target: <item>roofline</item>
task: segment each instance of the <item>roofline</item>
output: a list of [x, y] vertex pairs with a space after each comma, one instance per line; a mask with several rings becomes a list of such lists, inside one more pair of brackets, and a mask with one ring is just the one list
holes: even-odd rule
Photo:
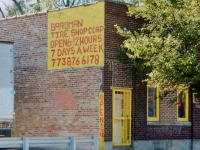
[[27, 17], [40, 15], [47, 14], [47, 10], [46, 12], [37, 12], [32, 14], [28, 14], [16, 16], [6, 18], [0, 19], [0, 23], [2, 21], [14, 19], [21, 18], [26, 18]]
[[49, 12], [62, 10], [63, 9], [76, 7], [81, 6], [85, 6], [94, 4], [101, 1], [102, 0], [98, 1], [100, 0], [97, 0], [91, 3], [81, 4], [82, 5], [77, 5], [66, 7], [60, 9], [52, 10], [48, 10], [44, 12], [36, 12], [31, 14], [17, 15], [19, 16], [8, 17], [0, 19], [0, 22], [3, 21], [14, 19], [22, 18], [26, 18], [27, 17], [40, 15], [47, 14]]

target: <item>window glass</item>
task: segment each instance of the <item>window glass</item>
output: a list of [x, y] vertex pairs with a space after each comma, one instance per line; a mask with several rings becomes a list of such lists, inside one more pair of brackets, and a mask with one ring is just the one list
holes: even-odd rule
[[177, 106], [178, 104], [178, 118], [185, 118], [186, 116], [186, 95], [183, 91], [179, 90], [178, 91], [177, 96], [178, 102]]
[[156, 95], [156, 88], [150, 87], [146, 88], [148, 89], [148, 117], [156, 117], [156, 98], [157, 100]]
[[196, 93], [193, 93], [193, 103], [197, 104], [200, 104], [199, 101], [200, 103], [200, 100], [198, 98]]

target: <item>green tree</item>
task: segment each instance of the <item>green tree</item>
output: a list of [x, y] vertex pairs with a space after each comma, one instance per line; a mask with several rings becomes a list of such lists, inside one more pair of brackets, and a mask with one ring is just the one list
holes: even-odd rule
[[4, 12], [2, 10], [0, 6], [0, 9], [1, 17], [5, 18]]
[[15, 0], [11, 0], [13, 1], [13, 4], [11, 6], [7, 6], [6, 4], [6, 9], [5, 7], [6, 13], [7, 15], [5, 16], [12, 16], [25, 14], [25, 9], [24, 11], [25, 5], [24, 0], [18, 0], [20, 1]]
[[78, 5], [80, 2], [80, 0], [61, 0], [63, 1], [57, 0], [37, 0], [37, 2], [33, 4], [25, 3], [25, 1], [23, 0], [12, 0], [13, 2], [14, 3], [10, 6], [6, 6], [6, 13], [10, 18], [10, 16], [21, 15], [29, 13], [44, 11], [49, 10], [54, 10], [60, 8], [67, 7], [75, 5]]
[[[200, 90], [198, 85], [200, 82], [200, 64], [197, 59], [199, 55], [198, 49], [200, 44], [200, 1], [198, 0], [135, 0], [133, 5], [129, 6], [127, 14], [136, 18], [143, 18], [145, 22], [141, 28], [137, 29], [132, 29], [132, 31], [125, 31], [116, 25], [117, 33], [126, 38], [126, 39], [120, 47], [119, 56], [120, 60], [124, 63], [128, 63], [132, 67], [132, 71], [136, 71], [140, 74], [145, 75], [144, 81], [150, 81], [160, 87], [163, 92], [171, 91], [175, 90], [179, 86], [192, 89], [200, 95]], [[123, 59], [127, 57], [129, 59]]]

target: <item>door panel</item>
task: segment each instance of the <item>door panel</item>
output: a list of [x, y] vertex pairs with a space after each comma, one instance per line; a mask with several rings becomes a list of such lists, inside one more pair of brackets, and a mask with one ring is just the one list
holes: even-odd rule
[[112, 134], [113, 144], [115, 146], [131, 145], [131, 104], [132, 100], [131, 99], [132, 95], [131, 91], [133, 90], [129, 88], [123, 88], [113, 87], [112, 92], [112, 96], [113, 114], [112, 118], [113, 124], [113, 130]]

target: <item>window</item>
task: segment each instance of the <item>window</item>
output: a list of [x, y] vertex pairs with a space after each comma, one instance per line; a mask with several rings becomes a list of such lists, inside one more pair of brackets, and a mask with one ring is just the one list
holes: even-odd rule
[[197, 96], [197, 93], [193, 93], [193, 103], [198, 104], [199, 104], [199, 100]]
[[[189, 97], [188, 88], [183, 87], [179, 86], [177, 90], [177, 106], [171, 106], [169, 107], [174, 107], [171, 112], [167, 112], [167, 114], [170, 117], [174, 117], [174, 109], [177, 109], [177, 123], [174, 119], [173, 123], [171, 119], [169, 122], [165, 122], [165, 119], [165, 118], [162, 118], [164, 121], [161, 120], [161, 123], [160, 120], [160, 111], [160, 91], [159, 87], [157, 87], [150, 83], [148, 83], [147, 86], [147, 124], [150, 125], [175, 125], [173, 124], [179, 125], [181, 121], [182, 123], [185, 122], [185, 125], [192, 125], [187, 123], [189, 120]], [[165, 108], [165, 105], [163, 105], [161, 106]], [[170, 97], [166, 98], [169, 100]], [[171, 98], [172, 98], [175, 96], [173, 95]], [[162, 117], [166, 117], [166, 113], [165, 116]], [[164, 113], [166, 112], [162, 112]]]
[[159, 104], [160, 102], [159, 95], [159, 89], [160, 88], [149, 85], [147, 85], [147, 121], [159, 121], [159, 106], [160, 108]]
[[189, 107], [188, 100], [188, 90], [184, 90], [178, 89], [177, 92], [177, 121], [188, 121], [188, 107], [189, 109], [188, 105]]

